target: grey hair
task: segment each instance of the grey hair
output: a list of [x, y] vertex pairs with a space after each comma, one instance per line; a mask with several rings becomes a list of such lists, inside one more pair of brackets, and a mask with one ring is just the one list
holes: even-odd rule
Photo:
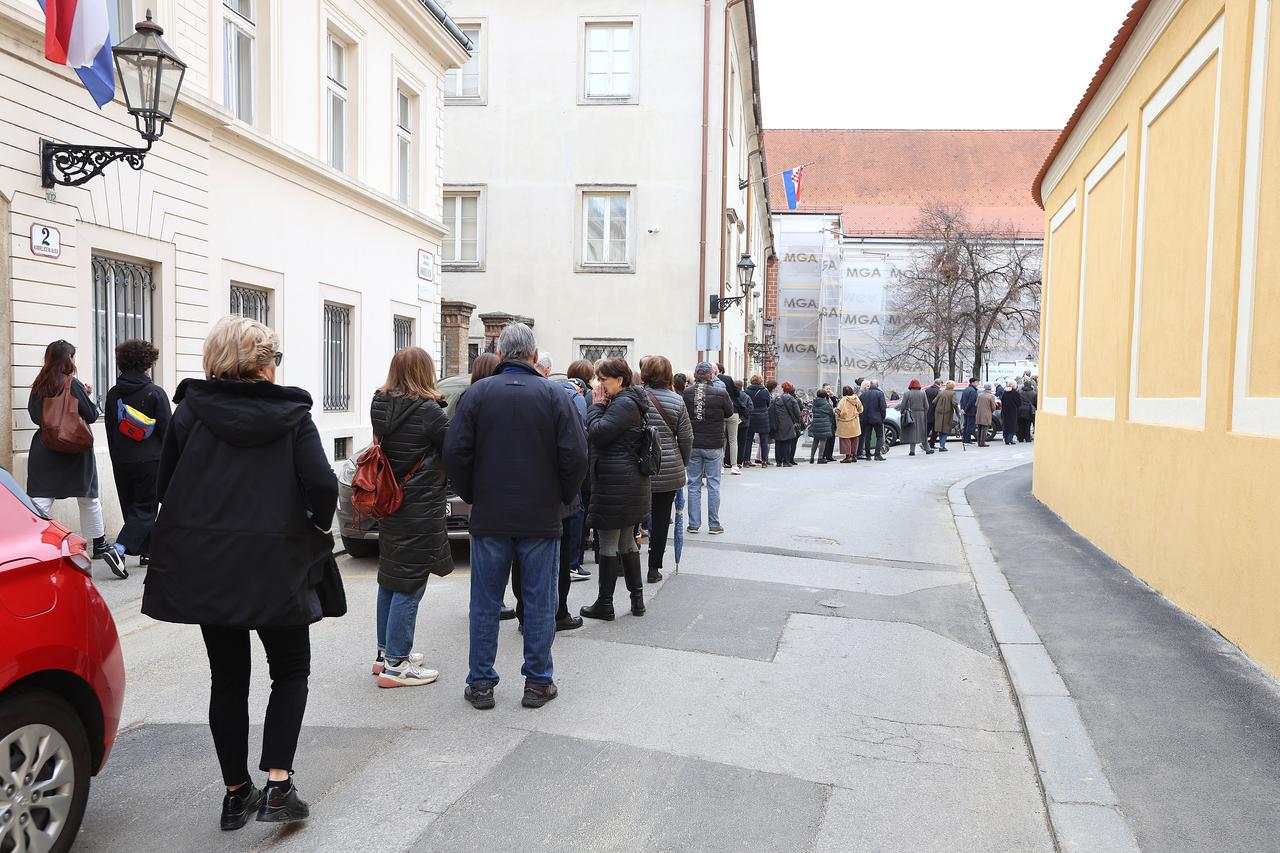
[[510, 360], [532, 362], [537, 351], [536, 339], [532, 330], [528, 325], [519, 322], [506, 325], [500, 334], [497, 345], [498, 350], [504, 360]]
[[984, 390], [989, 391], [993, 390], [992, 389], [992, 384], [987, 382], [984, 386]]
[[872, 379], [874, 380], [870, 380], [870, 386], [873, 388], [879, 388], [880, 384], [878, 380]]
[[863, 382], [861, 386], [862, 390], [869, 390], [872, 386], [873, 383], [868, 380]]
[[551, 372], [553, 364], [553, 359], [550, 353], [545, 351], [539, 351], [539, 355], [537, 361], [536, 366], [540, 371]]

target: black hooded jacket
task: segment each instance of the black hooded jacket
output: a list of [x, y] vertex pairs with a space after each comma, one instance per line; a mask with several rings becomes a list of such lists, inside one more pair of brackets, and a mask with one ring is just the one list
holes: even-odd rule
[[[378, 521], [380, 551], [378, 583], [381, 587], [398, 592], [414, 592], [424, 584], [430, 574], [447, 575], [453, 566], [447, 531], [447, 492], [442, 452], [449, 421], [443, 411], [444, 401], [409, 399], [376, 392], [371, 405], [371, 424], [396, 477], [403, 481], [403, 502], [399, 511]], [[406, 482], [402, 479], [420, 462], [418, 469]]]
[[[113, 465], [153, 462], [160, 460], [163, 442], [171, 416], [171, 408], [167, 393], [145, 373], [138, 371], [125, 371], [118, 376], [117, 383], [107, 393], [104, 415], [107, 431], [107, 442]], [[135, 441], [119, 432], [118, 401], [156, 419], [152, 435], [141, 441]]]
[[611, 530], [630, 527], [646, 519], [651, 511], [651, 478], [641, 473], [638, 465], [639, 450], [651, 403], [640, 387], [632, 386], [623, 389], [605, 404], [594, 403], [587, 411], [587, 431], [592, 453], [591, 498], [587, 520], [589, 526], [599, 530]]
[[174, 399], [179, 405], [165, 437], [158, 474], [159, 515], [152, 536], [151, 565], [146, 578], [142, 612], [161, 621], [244, 628], [303, 626], [322, 618], [315, 587], [333, 550], [332, 536], [327, 532], [336, 509], [338, 486], [310, 414], [312, 399], [305, 390], [262, 382], [191, 380], [181, 382]]

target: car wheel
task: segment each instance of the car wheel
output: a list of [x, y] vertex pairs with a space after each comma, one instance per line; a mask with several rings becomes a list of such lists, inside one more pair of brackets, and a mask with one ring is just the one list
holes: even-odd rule
[[899, 443], [900, 437], [899, 431], [897, 427], [890, 423], [886, 423], [884, 426], [885, 446], [881, 453], [887, 452], [891, 448]]
[[76, 838], [86, 808], [90, 777], [90, 753], [87, 735], [76, 712], [60, 697], [42, 690], [20, 690], [0, 703], [0, 850], [46, 850], [59, 853], [69, 850]]
[[379, 546], [377, 540], [367, 540], [353, 539], [343, 536], [342, 541], [344, 547], [350, 556], [354, 558], [372, 558], [379, 556]]

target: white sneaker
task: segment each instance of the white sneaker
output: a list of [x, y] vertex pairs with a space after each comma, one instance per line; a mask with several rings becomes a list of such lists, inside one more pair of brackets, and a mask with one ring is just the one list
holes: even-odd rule
[[[381, 675], [385, 668], [385, 660], [381, 650], [378, 654], [372, 667], [372, 675]], [[424, 662], [424, 654], [420, 652], [411, 652], [408, 659], [410, 663], [419, 666]]]
[[736, 475], [742, 474], [740, 466], [734, 465], [731, 470], [731, 474]]
[[436, 681], [439, 676], [438, 671], [425, 668], [406, 659], [397, 666], [387, 665], [377, 679], [377, 686], [381, 688], [393, 688], [407, 686], [420, 686], [430, 684]]

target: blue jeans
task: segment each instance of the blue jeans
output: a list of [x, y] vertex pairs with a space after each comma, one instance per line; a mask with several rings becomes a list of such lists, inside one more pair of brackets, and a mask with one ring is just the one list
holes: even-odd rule
[[467, 683], [495, 685], [500, 681], [494, 666], [496, 657], [499, 627], [499, 613], [513, 560], [518, 558], [521, 566], [521, 596], [524, 607], [524, 665], [521, 670], [527, 684], [546, 684], [552, 682], [553, 670], [551, 649], [555, 634], [555, 612], [557, 606], [560, 538], [524, 538], [471, 536], [470, 650]]
[[376, 607], [377, 643], [385, 658], [398, 661], [408, 658], [412, 648], [415, 632], [418, 609], [426, 587], [425, 583], [415, 592], [398, 592], [379, 587]]
[[719, 520], [720, 488], [722, 470], [723, 450], [693, 448], [687, 470], [688, 486], [688, 523], [690, 527], [701, 528], [701, 502], [702, 478], [706, 477], [708, 497], [707, 501], [710, 528], [720, 526]]
[[976, 425], [976, 413], [974, 414], [965, 414], [963, 424], [963, 437], [962, 439], [964, 443], [970, 443], [974, 440]]
[[569, 553], [569, 568], [574, 571], [582, 567], [583, 559], [583, 547], [586, 513], [586, 504], [583, 500], [578, 511], [568, 519], [569, 530], [568, 534], [570, 538], [571, 549]]

